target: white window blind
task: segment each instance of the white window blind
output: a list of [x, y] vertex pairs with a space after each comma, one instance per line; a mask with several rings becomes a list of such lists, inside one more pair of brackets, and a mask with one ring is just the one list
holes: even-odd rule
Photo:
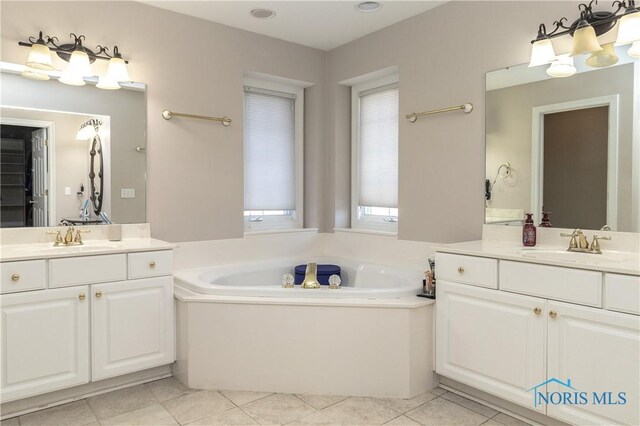
[[358, 155], [359, 169], [359, 196], [358, 205], [365, 206], [386, 207], [390, 208], [397, 207], [398, 187], [398, 124], [399, 92], [396, 85], [372, 90], [360, 93], [360, 137]]
[[244, 210], [296, 210], [295, 189], [295, 96], [276, 92], [271, 92], [259, 89], [245, 88], [244, 105]]

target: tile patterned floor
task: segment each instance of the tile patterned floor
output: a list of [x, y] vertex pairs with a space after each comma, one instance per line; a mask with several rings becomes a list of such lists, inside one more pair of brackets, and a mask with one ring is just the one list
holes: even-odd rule
[[0, 426], [41, 425], [150, 425], [154, 426], [175, 425], [379, 425], [496, 426], [526, 426], [526, 423], [478, 403], [441, 389], [436, 389], [411, 399], [390, 399], [332, 396], [280, 394], [263, 392], [221, 391], [199, 391], [188, 389], [173, 378], [169, 378], [116, 391], [2, 421]]

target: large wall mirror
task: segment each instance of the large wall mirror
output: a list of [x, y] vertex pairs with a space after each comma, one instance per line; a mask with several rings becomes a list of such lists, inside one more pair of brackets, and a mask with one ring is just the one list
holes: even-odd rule
[[90, 84], [80, 87], [64, 85], [54, 79], [47, 81], [30, 80], [4, 69], [0, 74], [2, 93], [0, 109], [1, 140], [0, 147], [1, 166], [0, 221], [1, 227], [24, 227], [55, 226], [61, 224], [138, 223], [145, 222], [146, 197], [145, 190], [146, 168], [146, 98], [145, 85], [138, 83], [127, 84], [121, 90], [101, 90]]
[[576, 58], [577, 74], [562, 78], [552, 78], [546, 74], [546, 66], [531, 68], [524, 64], [486, 73], [486, 149], [485, 224], [520, 225], [526, 212], [533, 212], [536, 225], [540, 222], [542, 211], [549, 212], [553, 227], [595, 229], [607, 226], [616, 231], [637, 232], [640, 200], [638, 158], [640, 150], [638, 98], [639, 63], [628, 56], [624, 49], [617, 49], [619, 60], [616, 65], [605, 68], [589, 68], [584, 63], [584, 59]]

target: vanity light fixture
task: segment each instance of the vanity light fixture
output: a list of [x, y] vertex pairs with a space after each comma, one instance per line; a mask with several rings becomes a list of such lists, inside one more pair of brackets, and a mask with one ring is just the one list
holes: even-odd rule
[[577, 71], [576, 66], [575, 68], [573, 57], [566, 55], [560, 55], [552, 62], [550, 66], [546, 71], [547, 74], [552, 77], [568, 77], [574, 75]]
[[126, 65], [128, 62], [123, 59], [116, 45], [113, 49], [113, 54], [109, 54], [109, 48], [98, 45], [94, 51], [85, 47], [83, 43], [85, 36], [71, 33], [72, 43], [60, 44], [57, 37], [43, 36], [43, 32], [39, 32], [38, 38], [30, 37], [28, 42], [20, 41], [18, 45], [31, 48], [23, 73], [23, 77], [39, 80], [47, 80], [56, 72], [52, 61], [51, 52], [55, 52], [59, 57], [69, 63], [59, 78], [60, 82], [71, 85], [81, 86], [85, 84], [85, 78], [94, 77], [95, 73], [91, 70], [91, 64], [97, 59], [109, 61], [106, 76], [98, 76], [98, 88], [113, 90], [120, 88], [119, 82], [131, 82]]
[[[593, 5], [597, 4], [597, 0], [592, 0], [587, 4], [579, 4], [580, 17], [570, 25], [565, 25], [568, 18], [564, 17], [554, 22], [555, 29], [548, 33], [544, 24], [540, 24], [536, 39], [531, 41], [532, 47], [530, 66], [535, 66], [549, 64], [556, 65], [555, 69], [547, 73], [551, 75], [557, 73], [558, 67], [568, 67], [568, 61], [564, 58], [556, 57], [551, 39], [569, 34], [573, 37], [573, 43], [570, 55], [572, 57], [584, 54], [592, 54], [586, 61], [588, 66], [601, 67], [612, 65], [617, 62], [617, 57], [613, 51], [613, 45], [601, 46], [597, 37], [608, 32], [614, 28], [618, 22], [618, 34], [615, 44], [617, 46], [635, 43], [640, 41], [640, 8], [636, 7], [635, 0], [616, 0], [613, 4], [617, 9], [613, 11], [593, 11]], [[629, 54], [633, 56], [634, 46], [630, 47]]]

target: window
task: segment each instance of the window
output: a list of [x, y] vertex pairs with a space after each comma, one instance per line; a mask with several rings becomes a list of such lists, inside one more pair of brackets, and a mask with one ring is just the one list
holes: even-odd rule
[[398, 212], [397, 204], [398, 192], [398, 132], [399, 100], [398, 77], [394, 75], [352, 87], [352, 227], [384, 231], [397, 232]]
[[302, 164], [303, 160], [302, 143], [302, 124], [303, 88], [277, 83], [246, 78], [245, 82], [244, 95], [244, 213], [245, 231], [253, 231], [302, 227]]

